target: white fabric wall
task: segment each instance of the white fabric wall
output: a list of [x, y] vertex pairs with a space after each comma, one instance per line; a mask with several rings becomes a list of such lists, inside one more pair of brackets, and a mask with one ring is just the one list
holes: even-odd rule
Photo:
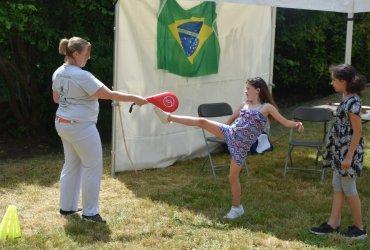
[[[267, 6], [243, 5], [224, 3], [217, 5], [218, 17], [217, 21], [221, 51], [219, 73], [211, 76], [191, 78], [180, 77], [156, 68], [156, 38], [157, 12], [159, 5], [159, 0], [119, 0], [116, 7], [116, 15], [115, 82], [115, 89], [126, 92], [146, 96], [166, 91], [174, 92], [178, 96], [180, 104], [176, 114], [197, 116], [197, 108], [199, 104], [210, 102], [228, 102], [235, 109], [245, 97], [244, 92], [246, 78], [257, 76], [261, 76], [270, 83], [269, 68], [272, 30], [271, 23], [271, 8]], [[113, 140], [113, 168], [115, 172], [133, 170], [126, 152], [121, 129], [120, 114], [123, 119], [123, 126], [128, 150], [136, 169], [163, 168], [171, 165], [176, 161], [205, 155], [206, 151], [201, 130], [195, 127], [188, 127], [177, 124], [162, 125], [153, 112], [151, 105], [140, 107], [135, 106], [132, 113], [128, 114], [130, 103], [120, 103], [121, 114], [114, 107]], [[185, 8], [190, 8], [201, 1], [177, 0]]]

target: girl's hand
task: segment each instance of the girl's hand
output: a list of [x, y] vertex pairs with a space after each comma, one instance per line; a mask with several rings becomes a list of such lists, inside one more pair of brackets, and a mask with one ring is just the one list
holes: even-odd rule
[[295, 126], [300, 134], [301, 133], [304, 131], [304, 127], [302, 123], [303, 122], [297, 122]]
[[341, 169], [345, 171], [348, 171], [350, 169], [351, 165], [352, 159], [347, 159], [347, 157], [342, 161], [341, 165]]

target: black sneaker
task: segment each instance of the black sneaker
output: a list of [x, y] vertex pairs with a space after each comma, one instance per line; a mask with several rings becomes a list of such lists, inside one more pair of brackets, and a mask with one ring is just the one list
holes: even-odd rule
[[363, 228], [363, 230], [360, 230], [358, 227], [354, 226], [349, 226], [347, 231], [341, 233], [342, 236], [353, 239], [363, 239], [367, 238], [366, 227]]
[[332, 233], [336, 233], [339, 232], [339, 226], [336, 228], [332, 228], [328, 223], [324, 222], [318, 227], [313, 227], [309, 229], [310, 232], [317, 235], [324, 235]]
[[96, 222], [101, 223], [106, 223], [106, 220], [103, 219], [100, 215], [101, 214], [95, 214], [97, 215], [90, 216], [82, 215], [82, 219], [88, 221]]
[[67, 211], [60, 209], [59, 212], [60, 215], [65, 216], [77, 213], [78, 212], [82, 211], [81, 207], [80, 209], [79, 207], [77, 211], [70, 210], [72, 211]]

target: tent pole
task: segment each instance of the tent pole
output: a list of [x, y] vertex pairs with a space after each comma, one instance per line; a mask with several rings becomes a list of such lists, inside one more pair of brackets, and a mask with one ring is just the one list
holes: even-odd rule
[[352, 45], [353, 29], [354, 17], [354, 13], [348, 13], [347, 22], [346, 42], [345, 55], [345, 63], [347, 64], [351, 64]]
[[271, 27], [272, 31], [271, 38], [271, 46], [270, 57], [269, 74], [268, 85], [270, 93], [272, 93], [273, 79], [274, 61], [274, 52], [275, 42], [276, 24], [276, 19], [277, 7], [271, 7]]
[[[118, 33], [117, 35], [118, 30], [119, 10], [119, 8], [116, 0], [115, 5], [115, 23], [113, 28], [114, 34], [114, 53], [113, 58], [114, 62], [113, 69], [113, 84], [112, 88], [113, 90], [117, 90], [117, 73], [116, 75], [117, 69], [116, 71], [117, 65], [117, 61], [118, 39]], [[112, 103], [112, 134], [111, 155], [112, 159], [111, 161], [111, 165], [112, 177], [115, 178], [115, 162], [116, 142], [116, 119], [117, 113], [116, 115], [117, 110], [116, 105], [120, 105], [113, 102]]]

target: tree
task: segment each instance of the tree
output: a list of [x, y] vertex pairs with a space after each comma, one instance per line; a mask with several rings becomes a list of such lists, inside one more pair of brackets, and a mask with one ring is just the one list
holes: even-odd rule
[[[287, 103], [312, 99], [332, 93], [334, 89], [329, 85], [330, 77], [328, 70], [329, 65], [336, 64], [344, 62], [347, 14], [342, 13], [287, 9], [282, 9], [278, 8], [275, 49], [275, 57], [274, 80], [276, 86], [274, 93], [278, 100], [283, 100]], [[370, 24], [369, 26], [370, 13], [355, 14], [356, 19], [354, 27], [352, 63], [356, 68], [364, 74], [370, 75], [370, 68], [366, 66], [370, 64], [370, 57], [363, 55], [369, 55], [370, 49]]]
[[0, 27], [4, 27], [0, 35], [0, 50], [4, 53], [0, 53], [0, 81], [5, 90], [0, 91], [0, 102], [6, 100], [9, 104], [10, 111], [7, 126], [11, 126], [32, 131], [35, 127], [40, 128], [47, 126], [54, 119], [52, 114], [55, 110], [51, 97], [51, 74], [63, 61], [63, 57], [58, 55], [58, 48], [59, 40], [64, 37], [80, 36], [88, 40], [92, 40], [94, 51], [91, 62], [86, 68], [109, 83], [112, 79], [113, 47], [113, 19], [114, 15], [112, 1], [66, 0], [62, 1], [30, 0], [25, 3], [21, 1], [0, 1]]
[[37, 71], [33, 71], [33, 67], [37, 65], [34, 60], [34, 52], [37, 45], [34, 40], [32, 27], [36, 24], [35, 27], [44, 26], [42, 20], [35, 15], [37, 8], [33, 3], [29, 4], [15, 3], [6, 1], [0, 4], [0, 25], [6, 28], [0, 35], [0, 39], [1, 49], [4, 53], [0, 55], [0, 71], [2, 79], [5, 84], [7, 91], [11, 110], [15, 118], [19, 124], [24, 125], [28, 123], [35, 124], [38, 113], [37, 104], [40, 97], [40, 93], [35, 82], [35, 75]]
[[[53, 72], [63, 61], [63, 57], [57, 53], [60, 39], [66, 37], [79, 36], [91, 41], [93, 50], [92, 57], [86, 67], [108, 86], [111, 86], [113, 75], [113, 43], [114, 9], [113, 0], [61, 0], [57, 1], [43, 0], [1, 0], [0, 5], [0, 110], [0, 131], [15, 128], [14, 134], [31, 133], [37, 128], [46, 131], [50, 129], [54, 131], [53, 126], [54, 115], [56, 107], [52, 102], [51, 91], [51, 77]], [[340, 63], [344, 61], [346, 14], [314, 11], [288, 9], [278, 8], [275, 50], [274, 82], [277, 83], [273, 93], [279, 101], [284, 100], [289, 103], [298, 100], [310, 99], [331, 93], [332, 89], [328, 84], [330, 77], [328, 71], [328, 65], [335, 63]], [[370, 19], [370, 13], [355, 14], [352, 64], [370, 78], [370, 56]], [[102, 137], [109, 138], [111, 127], [111, 107], [109, 101], [100, 101], [101, 106], [98, 125], [101, 131]]]

